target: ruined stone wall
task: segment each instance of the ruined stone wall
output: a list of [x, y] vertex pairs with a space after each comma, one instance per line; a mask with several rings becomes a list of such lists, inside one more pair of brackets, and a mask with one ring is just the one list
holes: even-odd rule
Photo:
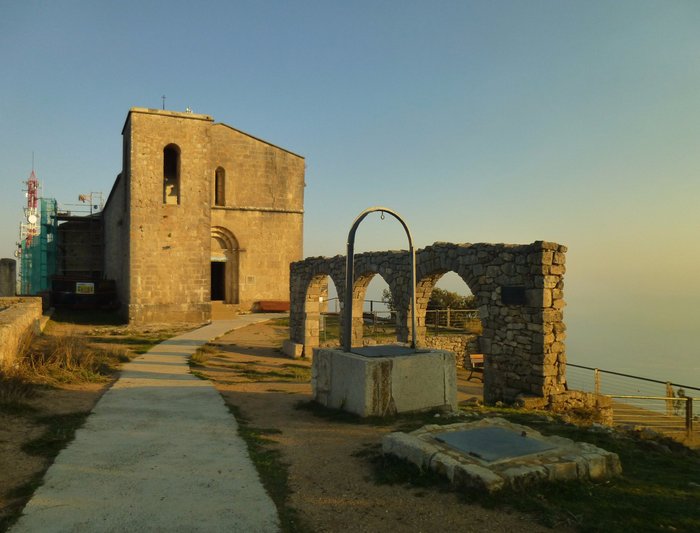
[[455, 334], [453, 335], [425, 336], [423, 341], [425, 347], [433, 349], [446, 350], [452, 352], [455, 356], [457, 368], [462, 368], [471, 369], [469, 354], [481, 353], [478, 344], [478, 336], [471, 334]]
[[[210, 160], [210, 135], [211, 117], [189, 113], [176, 113], [133, 108], [130, 112], [123, 134], [128, 137], [130, 166], [127, 178], [130, 202], [130, 246], [128, 314], [130, 322], [201, 322], [210, 318], [209, 292], [210, 288], [209, 256], [210, 228], [211, 169]], [[164, 173], [164, 147], [175, 144], [179, 150], [180, 204], [165, 204], [163, 197]]]
[[[563, 320], [563, 281], [566, 247], [554, 243], [538, 241], [528, 245], [436, 243], [416, 252], [416, 297], [417, 337], [419, 345], [425, 345], [425, 313], [430, 294], [440, 277], [449, 271], [455, 272], [463, 279], [477, 299], [483, 331], [477, 343], [485, 356], [484, 393], [487, 402], [512, 401], [522, 396], [550, 397], [566, 390], [565, 326]], [[313, 301], [326, 275], [331, 275], [342, 300], [344, 295], [345, 257], [338, 256], [333, 258], [310, 258], [291, 265], [291, 304], [290, 333], [292, 342], [303, 344], [307, 355], [317, 344], [318, 304]], [[355, 256], [355, 281], [353, 295], [353, 345], [361, 345], [362, 333], [361, 308], [367, 286], [375, 274], [380, 274], [389, 286], [397, 312], [398, 340], [406, 342], [410, 336], [410, 266], [407, 252], [372, 252]]]
[[103, 270], [105, 278], [115, 280], [118, 297], [124, 319], [128, 319], [129, 285], [128, 271], [129, 273], [130, 241], [130, 212], [127, 198], [126, 173], [122, 172], [117, 178], [108, 199], [102, 212], [104, 252], [103, 259], [104, 263]]
[[4, 258], [0, 260], [0, 297], [11, 297], [16, 295], [16, 260], [8, 258]]

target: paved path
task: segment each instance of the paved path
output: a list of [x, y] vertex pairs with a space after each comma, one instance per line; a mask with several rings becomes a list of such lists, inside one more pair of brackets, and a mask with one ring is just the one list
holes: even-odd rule
[[243, 441], [237, 434], [237, 424], [211, 383], [191, 376], [186, 361], [197, 347], [234, 329], [280, 315], [243, 315], [233, 320], [221, 320], [161, 343], [144, 355], [125, 365], [120, 378], [103, 396], [70, 445], [58, 455], [12, 532], [84, 532], [161, 531], [165, 532], [222, 531], [259, 532], [277, 531], [279, 522], [275, 506], [264, 490]]

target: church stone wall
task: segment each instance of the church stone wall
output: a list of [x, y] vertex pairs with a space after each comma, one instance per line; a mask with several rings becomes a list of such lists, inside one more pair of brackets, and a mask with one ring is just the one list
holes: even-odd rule
[[[130, 322], [201, 322], [210, 318], [209, 287], [210, 224], [209, 217], [211, 187], [210, 168], [210, 127], [212, 119], [206, 115], [154, 112], [132, 108], [123, 133], [129, 137], [131, 165], [128, 178], [131, 210], [130, 217], [130, 288], [128, 312]], [[163, 149], [173, 143], [180, 150], [180, 204], [172, 205], [163, 203]]]
[[[303, 203], [305, 162], [300, 156], [222, 124], [214, 124], [211, 116], [140, 108], [131, 108], [123, 130], [123, 168], [104, 209], [106, 277], [115, 279], [124, 313], [130, 322], [201, 322], [211, 319], [212, 283], [218, 298], [243, 310], [250, 310], [258, 300], [284, 300], [288, 299], [289, 263], [302, 258]], [[172, 145], [179, 154], [179, 203], [170, 195], [164, 202], [164, 187], [172, 181], [164, 179], [164, 149]], [[216, 183], [219, 172], [220, 188]]]
[[304, 181], [305, 162], [303, 158], [223, 124], [215, 124], [212, 129], [212, 180], [217, 168], [222, 168], [225, 173], [224, 199], [221, 205], [214, 205], [214, 193], [212, 189], [211, 226], [224, 228], [234, 236], [239, 246], [238, 262], [239, 270], [239, 303], [242, 309], [250, 309], [258, 300], [288, 300], [289, 264], [302, 258]]
[[[118, 300], [123, 304], [129, 302], [129, 280], [128, 276], [130, 251], [129, 250], [130, 221], [128, 204], [126, 200], [127, 192], [124, 175], [122, 172], [117, 178], [102, 213], [103, 220], [104, 264], [103, 270], [105, 278], [115, 280]], [[124, 318], [128, 319], [128, 315], [124, 311]]]

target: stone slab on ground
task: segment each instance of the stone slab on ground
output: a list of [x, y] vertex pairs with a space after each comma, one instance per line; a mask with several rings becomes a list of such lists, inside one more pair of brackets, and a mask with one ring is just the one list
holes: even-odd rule
[[245, 315], [233, 320], [219, 321], [165, 341], [125, 366], [120, 378], [101, 399], [71, 444], [59, 454], [40, 487], [25, 508], [23, 514], [11, 532], [57, 531], [276, 531], [280, 528], [276, 508], [264, 489], [242, 439], [238, 436], [236, 421], [211, 383], [190, 375], [187, 359], [199, 346], [234, 329], [276, 317], [272, 315]]
[[[447, 425], [429, 425], [410, 433], [395, 432], [384, 437], [382, 441], [383, 452], [395, 455], [413, 463], [422, 469], [430, 469], [446, 476], [453, 484], [475, 489], [495, 492], [507, 487], [520, 488], [539, 482], [585, 479], [596, 480], [609, 478], [620, 474], [622, 470], [618, 455], [587, 443], [556, 436], [544, 436], [530, 427], [512, 423], [502, 418], [492, 417], [473, 422], [463, 422]], [[447, 432], [458, 432], [485, 428], [499, 428], [540, 441], [547, 449], [541, 452], [489, 461], [481, 459], [475, 454], [461, 452], [441, 441], [440, 437]]]

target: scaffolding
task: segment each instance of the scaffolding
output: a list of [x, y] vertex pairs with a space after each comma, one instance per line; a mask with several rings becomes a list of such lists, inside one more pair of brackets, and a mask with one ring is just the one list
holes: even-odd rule
[[57, 254], [57, 203], [55, 199], [49, 198], [38, 198], [36, 229], [30, 238], [26, 238], [19, 243], [20, 273], [20, 294], [27, 295], [35, 295], [51, 290], [51, 277], [56, 274]]

